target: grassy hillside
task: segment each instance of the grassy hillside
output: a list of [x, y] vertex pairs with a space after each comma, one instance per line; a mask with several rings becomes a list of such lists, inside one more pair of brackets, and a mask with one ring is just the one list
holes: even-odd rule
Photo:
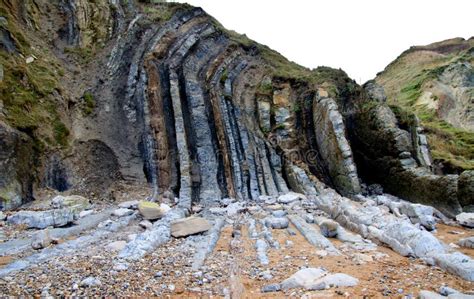
[[[440, 161], [450, 169], [459, 170], [474, 169], [474, 134], [472, 130], [457, 126], [447, 118], [443, 116], [446, 112], [446, 108], [441, 108], [444, 94], [434, 88], [439, 85], [440, 78], [448, 67], [461, 63], [473, 65], [474, 61], [473, 51], [474, 39], [465, 40], [458, 38], [436, 43], [426, 46], [413, 47], [403, 53], [382, 72], [377, 75], [376, 82], [385, 88], [389, 104], [399, 109], [403, 109], [414, 112], [420, 119], [427, 132], [434, 159]], [[472, 115], [474, 111], [467, 107], [466, 114]], [[471, 105], [474, 94], [471, 87], [467, 92], [471, 92]], [[466, 85], [465, 90], [470, 88]]]

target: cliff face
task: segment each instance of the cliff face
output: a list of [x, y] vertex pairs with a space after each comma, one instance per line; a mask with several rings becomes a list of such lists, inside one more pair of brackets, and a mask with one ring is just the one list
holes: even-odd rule
[[382, 72], [377, 75], [375, 81], [386, 89], [389, 104], [415, 112], [427, 130], [429, 140], [432, 146], [432, 151], [436, 167], [451, 173], [459, 173], [465, 169], [474, 169], [474, 151], [474, 105], [474, 80], [473, 55], [474, 39], [465, 40], [461, 38], [457, 38], [422, 46], [412, 47], [403, 53]]
[[[404, 125], [383, 101], [379, 100], [370, 86], [360, 87], [342, 71], [322, 67], [311, 71], [289, 62], [276, 52], [225, 29], [201, 9], [173, 3], [143, 4], [132, 1], [68, 1], [50, 2], [35, 0], [20, 3], [2, 0], [1, 64], [5, 74], [2, 83], [2, 119], [6, 122], [4, 131], [23, 136], [32, 144], [29, 148], [38, 157], [32, 165], [34, 180], [26, 180], [12, 171], [1, 172], [0, 190], [6, 190], [10, 181], [28, 185], [27, 192], [16, 188], [15, 195], [25, 201], [31, 199], [33, 186], [111, 197], [114, 183], [120, 180], [137, 183], [149, 182], [154, 188], [154, 198], [169, 190], [179, 197], [179, 206], [189, 209], [193, 203], [211, 206], [218, 198], [230, 197], [242, 200], [256, 200], [263, 195], [277, 195], [291, 190], [316, 195], [325, 183], [347, 197], [366, 191], [364, 182], [379, 182], [391, 192], [412, 200], [434, 204], [450, 215], [460, 211], [457, 176], [439, 176], [431, 173], [427, 142], [418, 125]], [[2, 196], [3, 207], [12, 207], [12, 195]], [[439, 194], [433, 197], [429, 186], [439, 186]], [[471, 180], [467, 177], [461, 186], [471, 186]], [[25, 156], [20, 152], [16, 152], [17, 159]]]

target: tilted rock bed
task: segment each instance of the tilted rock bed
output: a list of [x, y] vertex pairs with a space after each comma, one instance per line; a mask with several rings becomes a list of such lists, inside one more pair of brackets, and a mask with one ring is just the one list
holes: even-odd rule
[[[151, 227], [144, 229], [138, 224], [143, 221], [136, 203], [112, 206], [94, 215], [104, 215], [99, 225], [80, 228], [81, 224], [66, 229], [76, 228], [75, 232], [62, 233], [64, 239], [43, 249], [35, 250], [29, 248], [6, 259], [7, 252], [2, 250], [6, 263], [0, 270], [0, 295], [89, 295], [160, 296], [165, 294], [186, 296], [211, 295], [223, 296], [231, 294], [255, 297], [267, 295], [298, 296], [305, 294], [347, 296], [416, 295], [422, 290], [439, 291], [440, 287], [446, 285], [461, 292], [472, 290], [471, 283], [436, 266], [431, 266], [420, 258], [404, 257], [379, 243], [377, 237], [369, 236], [369, 240], [356, 233], [336, 216], [337, 223], [331, 220], [320, 203], [328, 193], [315, 198], [304, 198], [277, 206], [272, 201], [242, 204], [245, 208], [236, 209], [234, 204], [225, 201], [221, 208], [227, 213], [214, 209], [214, 214], [205, 209], [187, 220], [186, 212], [175, 206], [160, 219], [153, 221]], [[450, 242], [474, 236], [468, 229], [439, 224], [441, 230], [434, 232], [438, 239], [445, 238]], [[323, 274], [311, 280], [311, 284], [289, 286], [287, 278], [305, 268], [321, 269]], [[410, 218], [401, 215], [397, 217], [376, 205], [388, 218], [393, 217], [424, 234], [433, 234], [411, 224]], [[267, 220], [274, 218], [288, 219], [289, 227], [273, 227]], [[194, 224], [192, 235], [181, 236], [186, 222]], [[171, 234], [173, 223], [179, 223], [180, 238], [173, 238]], [[462, 249], [467, 258], [474, 255], [469, 249]], [[133, 213], [116, 213], [128, 207]], [[333, 197], [333, 204], [346, 199]], [[327, 239], [328, 227], [335, 229]], [[52, 235], [58, 234], [58, 229], [50, 229]], [[371, 214], [362, 212], [360, 220]], [[358, 202], [351, 202], [359, 207], [365, 205]]]

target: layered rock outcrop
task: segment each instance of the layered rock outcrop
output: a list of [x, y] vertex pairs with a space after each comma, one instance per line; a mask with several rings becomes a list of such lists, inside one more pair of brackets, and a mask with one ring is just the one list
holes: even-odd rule
[[[460, 211], [458, 199], [458, 178], [454, 176], [436, 176], [430, 172], [431, 162], [426, 140], [419, 125], [406, 127], [383, 101], [373, 105], [375, 96], [382, 93], [377, 88], [366, 91], [339, 70], [320, 68], [310, 71], [287, 61], [276, 52], [225, 29], [201, 9], [173, 3], [143, 4], [132, 1], [62, 1], [57, 5], [38, 2], [38, 6], [49, 5], [52, 14], [64, 15], [63, 23], [51, 24], [58, 33], [49, 45], [65, 63], [71, 60], [78, 65], [82, 87], [66, 82], [72, 93], [57, 99], [69, 99], [65, 112], [59, 115], [68, 128], [67, 147], [41, 149], [36, 185], [50, 187], [59, 190], [106, 190], [116, 180], [150, 183], [154, 188], [153, 198], [169, 190], [179, 199], [179, 206], [189, 210], [194, 202], [209, 207], [222, 198], [229, 197], [241, 200], [257, 200], [262, 196], [276, 196], [291, 190], [317, 196], [324, 183], [346, 196], [355, 196], [361, 192], [361, 182], [373, 180], [382, 184], [388, 191], [410, 200], [432, 204], [452, 215]], [[96, 48], [85, 61], [63, 56], [65, 52], [80, 53], [92, 45]], [[22, 178], [21, 184], [32, 190], [33, 182]], [[16, 165], [12, 164], [10, 173], [24, 169]], [[25, 201], [25, 192], [16, 192]], [[1, 152], [8, 153], [13, 144]], [[66, 71], [79, 72], [72, 68]]]

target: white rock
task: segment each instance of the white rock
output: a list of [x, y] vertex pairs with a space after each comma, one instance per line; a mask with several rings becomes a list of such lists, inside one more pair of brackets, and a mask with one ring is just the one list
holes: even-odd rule
[[313, 284], [308, 287], [306, 287], [307, 289], [316, 290], [321, 290], [326, 289], [330, 287], [352, 287], [357, 285], [359, 281], [355, 278], [349, 275], [342, 273], [336, 273], [334, 274], [329, 274], [313, 282]]
[[131, 200], [133, 201], [129, 201], [123, 202], [118, 205], [120, 208], [131, 209], [138, 209], [138, 207], [139, 201], [137, 200]]
[[113, 211], [112, 215], [118, 217], [122, 217], [132, 215], [134, 211], [130, 209], [124, 208], [120, 208]]
[[80, 285], [84, 287], [93, 287], [100, 286], [102, 285], [101, 281], [97, 278], [93, 277], [88, 277], [81, 281]]
[[45, 229], [35, 234], [32, 239], [31, 245], [33, 249], [37, 250], [45, 248], [51, 244], [52, 243], [52, 239], [47, 229]]
[[456, 216], [456, 220], [462, 225], [470, 228], [474, 228], [474, 213], [461, 213]]
[[113, 251], [117, 252], [123, 250], [125, 247], [127, 243], [126, 241], [116, 241], [107, 245], [106, 247], [109, 251]]
[[27, 63], [25, 64], [29, 64], [33, 62], [34, 62], [35, 59], [31, 56], [27, 57], [25, 61]]
[[86, 211], [81, 211], [79, 214], [79, 218], [83, 218], [88, 216], [94, 214], [94, 210], [84, 210]]
[[294, 288], [298, 288], [300, 287], [307, 288], [313, 285], [315, 281], [327, 274], [327, 271], [321, 268], [306, 268], [298, 271], [287, 279], [281, 283], [281, 288], [284, 290]]
[[265, 219], [265, 225], [268, 227], [275, 229], [284, 229], [288, 227], [289, 226], [289, 222], [288, 218], [284, 217], [268, 217], [266, 218]]
[[306, 200], [306, 196], [302, 194], [294, 192], [290, 192], [283, 195], [280, 195], [278, 198], [278, 202], [286, 204], [299, 200]]

